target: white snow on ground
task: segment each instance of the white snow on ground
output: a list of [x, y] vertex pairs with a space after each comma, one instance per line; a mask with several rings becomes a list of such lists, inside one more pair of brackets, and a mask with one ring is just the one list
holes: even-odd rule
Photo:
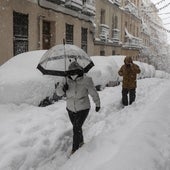
[[104, 88], [99, 94], [101, 99], [102, 107], [99, 113], [95, 113], [95, 106], [91, 100], [92, 107], [88, 117], [83, 127], [85, 143], [77, 152], [68, 159], [71, 150], [72, 136], [72, 127], [65, 109], [65, 101], [62, 100], [52, 105], [42, 108], [26, 104], [17, 105], [13, 104], [0, 104], [0, 111], [0, 170], [81, 170], [109, 170], [113, 169], [120, 170], [170, 170], [170, 80], [155, 78], [146, 79], [138, 80], [137, 97], [135, 103], [128, 107], [122, 108], [120, 103], [121, 97], [121, 86]]

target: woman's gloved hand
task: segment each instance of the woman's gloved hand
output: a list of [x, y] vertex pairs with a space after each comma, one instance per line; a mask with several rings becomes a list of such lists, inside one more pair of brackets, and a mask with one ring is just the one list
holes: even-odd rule
[[67, 91], [69, 87], [67, 83], [65, 85], [64, 83], [63, 90], [65, 93]]
[[99, 112], [100, 108], [101, 107], [96, 107], [95, 110], [97, 112]]

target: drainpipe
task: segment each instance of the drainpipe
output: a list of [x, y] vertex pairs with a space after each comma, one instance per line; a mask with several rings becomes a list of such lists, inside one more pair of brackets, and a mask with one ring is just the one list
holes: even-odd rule
[[41, 50], [42, 48], [42, 22], [45, 17], [46, 16], [39, 15], [38, 18], [38, 49]]

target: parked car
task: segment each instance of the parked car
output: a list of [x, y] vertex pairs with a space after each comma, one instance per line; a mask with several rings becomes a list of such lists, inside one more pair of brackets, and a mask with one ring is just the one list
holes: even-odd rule
[[38, 51], [34, 51], [23, 53], [13, 57], [1, 66], [0, 67], [0, 104], [11, 103], [18, 104], [25, 103], [34, 105], [39, 106], [42, 101], [48, 97], [49, 98], [54, 95], [55, 89], [55, 84], [58, 80], [53, 78], [53, 77], [42, 75], [42, 73], [36, 68], [40, 59], [42, 56], [46, 51], [47, 50], [40, 50]]

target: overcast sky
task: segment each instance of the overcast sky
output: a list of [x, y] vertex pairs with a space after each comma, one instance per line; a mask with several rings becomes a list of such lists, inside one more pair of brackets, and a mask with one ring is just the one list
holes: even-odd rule
[[[155, 4], [156, 4], [157, 9], [163, 8], [163, 9], [159, 10], [159, 13], [158, 13], [160, 17], [161, 17], [165, 28], [169, 30], [170, 30], [170, 0], [150, 0]], [[168, 41], [170, 45], [170, 33], [167, 33], [168, 37]], [[164, 6], [168, 5], [167, 7]], [[167, 13], [169, 14], [164, 14]], [[164, 8], [162, 7], [166, 7]]]

